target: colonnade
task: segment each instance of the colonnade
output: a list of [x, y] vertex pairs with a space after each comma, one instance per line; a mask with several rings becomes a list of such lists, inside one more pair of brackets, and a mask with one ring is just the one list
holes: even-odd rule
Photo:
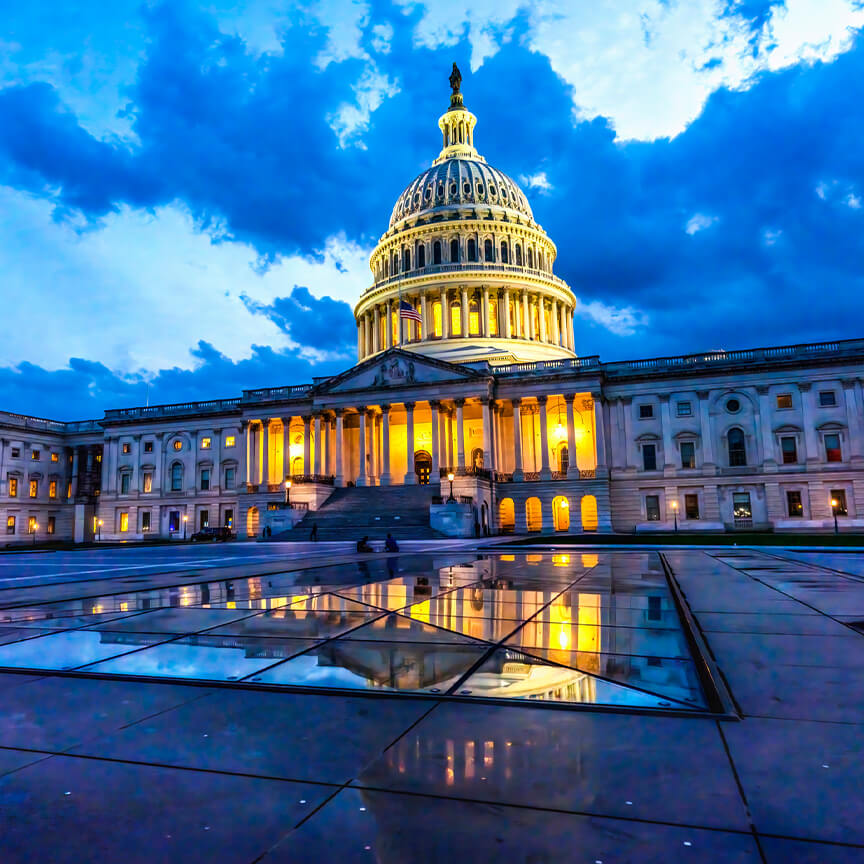
[[399, 344], [458, 338], [488, 338], [521, 339], [575, 350], [573, 328], [574, 305], [522, 288], [490, 288], [470, 289], [465, 285], [454, 288], [443, 287], [402, 296], [402, 300], [411, 304], [420, 316], [420, 323], [398, 317], [399, 298], [391, 298], [374, 305], [358, 317], [358, 356], [360, 360]]

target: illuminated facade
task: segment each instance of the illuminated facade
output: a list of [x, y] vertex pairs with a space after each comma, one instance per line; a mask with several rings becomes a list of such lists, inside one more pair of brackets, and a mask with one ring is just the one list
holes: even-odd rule
[[[398, 505], [426, 509], [429, 525], [444, 534], [611, 531], [833, 530], [864, 529], [864, 339], [610, 363], [575, 352], [572, 317], [579, 304], [569, 286], [552, 274], [557, 249], [536, 222], [525, 196], [508, 176], [487, 164], [474, 147], [475, 116], [465, 108], [456, 79], [449, 109], [439, 121], [444, 146], [432, 166], [412, 181], [396, 202], [390, 223], [370, 259], [373, 281], [356, 305], [358, 364], [343, 373], [308, 384], [244, 391], [240, 397], [196, 403], [109, 410], [101, 420], [67, 423], [0, 413], [0, 517], [8, 540], [181, 537], [204, 527], [228, 526], [241, 537], [281, 533], [311, 510], [324, 527], [335, 502], [364, 526], [378, 487], [415, 487]], [[416, 310], [420, 323], [396, 317], [400, 301]], [[284, 507], [288, 479], [292, 508]]]

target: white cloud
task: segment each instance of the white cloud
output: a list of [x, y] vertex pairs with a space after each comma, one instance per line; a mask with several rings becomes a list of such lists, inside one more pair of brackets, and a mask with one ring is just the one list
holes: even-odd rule
[[388, 22], [376, 25], [372, 27], [372, 36], [370, 43], [374, 51], [381, 54], [388, 54], [391, 49], [391, 43], [394, 33], [393, 26]]
[[851, 193], [847, 195], [846, 200], [847, 206], [853, 209], [860, 209], [862, 205], [862, 200], [860, 196]]
[[763, 241], [766, 246], [773, 246], [778, 242], [783, 235], [783, 231], [778, 229], [765, 229], [763, 233]]
[[551, 191], [553, 187], [549, 181], [545, 172], [538, 172], [532, 175], [520, 175], [520, 183], [529, 188], [544, 193]]
[[373, 65], [369, 65], [353, 87], [355, 101], [342, 103], [337, 110], [328, 116], [328, 123], [338, 137], [340, 147], [344, 148], [352, 144], [365, 149], [361, 136], [368, 128], [371, 115], [382, 103], [386, 97], [394, 95], [399, 92], [399, 83], [376, 69]]
[[692, 236], [698, 232], [706, 229], [718, 221], [718, 217], [708, 215], [701, 213], [695, 213], [687, 222], [684, 230], [687, 234]]
[[588, 303], [577, 302], [576, 315], [601, 326], [613, 333], [620, 336], [630, 336], [648, 325], [649, 319], [647, 315], [631, 306], [621, 307], [614, 307], [595, 300]]

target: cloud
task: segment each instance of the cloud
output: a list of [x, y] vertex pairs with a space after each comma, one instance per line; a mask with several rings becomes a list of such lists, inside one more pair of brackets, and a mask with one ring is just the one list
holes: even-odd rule
[[540, 171], [534, 174], [530, 175], [521, 174], [519, 179], [520, 183], [532, 190], [537, 190], [540, 194], [551, 191], [552, 187], [548, 180], [547, 176], [545, 172]]

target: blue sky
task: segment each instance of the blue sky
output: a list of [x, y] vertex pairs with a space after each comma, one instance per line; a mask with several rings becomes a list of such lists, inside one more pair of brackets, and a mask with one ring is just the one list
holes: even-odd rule
[[864, 224], [864, 4], [855, 0], [598, 0], [575, 3], [509, 0], [371, 0], [160, 2], [83, 0], [75, 5], [53, 1], [7, 7], [0, 33], [0, 277], [5, 315], [0, 351], [0, 409], [67, 419], [96, 416], [109, 407], [236, 395], [240, 389], [298, 383], [351, 365], [357, 348], [351, 306], [369, 281], [368, 258], [401, 189], [438, 154], [437, 116], [447, 107], [449, 64], [459, 62], [467, 106], [479, 116], [475, 143], [488, 160], [522, 183], [538, 219], [559, 247], [556, 269], [580, 298], [576, 351], [613, 359], [862, 336]]

